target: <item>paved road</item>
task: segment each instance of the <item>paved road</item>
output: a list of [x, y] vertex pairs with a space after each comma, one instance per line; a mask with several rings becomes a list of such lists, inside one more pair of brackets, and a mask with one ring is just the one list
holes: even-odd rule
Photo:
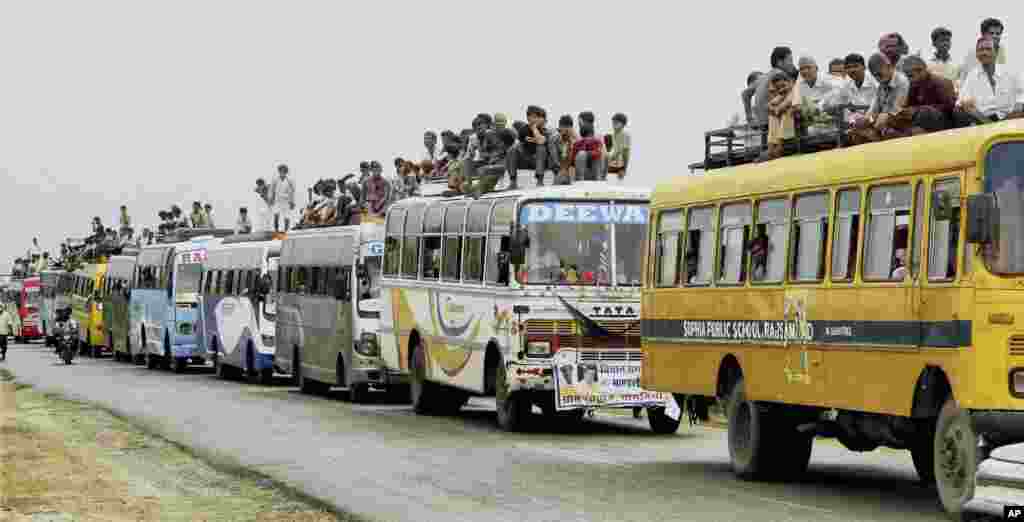
[[405, 404], [352, 405], [336, 397], [305, 397], [289, 386], [268, 387], [221, 381], [201, 368], [182, 376], [117, 362], [79, 358], [72, 368], [59, 364], [53, 352], [38, 345], [12, 347], [5, 366], [20, 380], [41, 389], [100, 404], [123, 416], [134, 418], [174, 441], [196, 449], [199, 453], [256, 470], [347, 511], [389, 521], [644, 521], [867, 521], [943, 521], [934, 492], [918, 485], [908, 453], [893, 451], [854, 454], [827, 440], [816, 444], [809, 473], [798, 483], [750, 483], [736, 480], [730, 472], [725, 432], [714, 427], [682, 427], [677, 435], [661, 436], [650, 433], [644, 421], [600, 415], [571, 431], [539, 427], [531, 433], [505, 434], [495, 428], [493, 405], [474, 399], [459, 417], [418, 417]]

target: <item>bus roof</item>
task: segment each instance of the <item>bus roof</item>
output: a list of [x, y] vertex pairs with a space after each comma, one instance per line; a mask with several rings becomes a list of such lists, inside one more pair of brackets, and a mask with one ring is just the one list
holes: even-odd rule
[[112, 256], [108, 262], [108, 271], [107, 275], [110, 277], [127, 279], [131, 277], [133, 271], [136, 264], [137, 258], [136, 256]]
[[264, 231], [247, 234], [237, 234], [226, 237], [223, 239], [221, 244], [226, 245], [241, 243], [262, 242], [285, 239], [286, 235], [285, 233], [270, 231]]
[[204, 265], [204, 269], [227, 269], [250, 268], [262, 268], [266, 261], [267, 257], [276, 254], [280, 254], [283, 241], [275, 239], [267, 241], [253, 241], [230, 244], [223, 243], [213, 246], [207, 250], [207, 256]]
[[810, 154], [785, 157], [767, 162], [715, 169], [713, 173], [680, 175], [657, 185], [653, 193], [652, 208], [674, 208], [693, 203], [740, 197], [753, 194], [766, 194], [834, 184], [853, 183], [878, 176], [870, 173], [884, 172], [892, 176], [923, 172], [939, 172], [966, 168], [976, 163], [980, 149], [988, 140], [1003, 136], [1024, 137], [1024, 120], [1012, 120], [1002, 122], [911, 137]]
[[[511, 191], [500, 191], [487, 193], [479, 197], [481, 201], [496, 199], [513, 198], [520, 200], [545, 199], [576, 200], [619, 200], [624, 199], [638, 201], [648, 201], [652, 193], [650, 189], [639, 187], [624, 186], [608, 182], [598, 181], [583, 181], [568, 185], [551, 185]], [[424, 196], [407, 198], [393, 203], [389, 208], [398, 208], [426, 202], [463, 200], [474, 201], [471, 197], [462, 195], [453, 197], [433, 196]]]

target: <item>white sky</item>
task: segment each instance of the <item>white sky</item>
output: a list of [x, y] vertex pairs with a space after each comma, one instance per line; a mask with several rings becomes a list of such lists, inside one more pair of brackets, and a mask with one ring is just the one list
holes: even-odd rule
[[883, 32], [900, 31], [913, 49], [931, 53], [929, 34], [939, 24], [953, 30], [953, 54], [958, 60], [973, 47], [981, 20], [992, 15], [1003, 20], [1012, 65], [1020, 65], [1012, 34], [1024, 20], [1019, 2], [995, 1], [945, 5], [887, 1], [762, 3], [700, 2], [700, 11], [681, 2], [536, 1], [499, 2], [327, 1], [178, 1], [173, 2], [4, 0], [0, 28], [0, 215], [7, 230], [0, 245], [0, 274], [39, 237], [42, 248], [56, 255], [62, 238], [87, 236], [91, 217], [98, 214], [107, 226], [115, 226], [118, 206], [126, 202], [135, 225], [156, 224], [156, 212], [176, 202], [186, 210], [194, 199], [213, 202], [219, 226], [233, 223], [239, 206], [255, 207], [254, 179], [273, 176], [276, 163], [288, 162], [305, 203], [305, 188], [318, 178], [357, 172], [359, 160], [379, 160], [389, 175], [394, 156], [419, 157], [423, 130], [465, 129], [477, 112], [502, 112], [521, 120], [528, 103], [546, 107], [552, 127], [560, 114], [594, 110], [600, 130], [609, 131], [612, 113], [627, 113], [634, 147], [629, 183], [648, 187], [667, 176], [687, 174], [686, 164], [702, 159], [704, 130], [720, 127], [740, 108], [738, 93], [751, 69], [766, 70], [773, 45], [790, 45], [797, 56], [810, 54], [825, 68], [829, 59], [856, 52], [869, 56]]

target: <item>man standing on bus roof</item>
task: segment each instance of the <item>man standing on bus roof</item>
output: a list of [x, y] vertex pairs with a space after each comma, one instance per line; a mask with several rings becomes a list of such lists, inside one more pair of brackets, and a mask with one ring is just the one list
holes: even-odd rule
[[621, 183], [626, 175], [630, 160], [631, 146], [631, 136], [629, 132], [625, 130], [628, 120], [624, 113], [616, 113], [612, 118], [613, 131], [611, 135], [610, 133], [612, 145], [608, 155], [608, 172], [617, 175]]
[[289, 170], [286, 164], [282, 164], [278, 166], [278, 177], [273, 180], [270, 187], [271, 207], [274, 217], [274, 226], [275, 232], [281, 232], [280, 222], [283, 215], [284, 220], [284, 232], [290, 228], [290, 214], [295, 208], [295, 188], [294, 181], [288, 177]]
[[213, 209], [212, 204], [206, 203], [204, 206], [204, 211], [206, 219], [207, 226], [211, 228], [216, 228], [216, 227], [212, 218], [212, 213]]
[[192, 228], [207, 228], [208, 224], [200, 202], [198, 201], [194, 201], [192, 207], [190, 218]]

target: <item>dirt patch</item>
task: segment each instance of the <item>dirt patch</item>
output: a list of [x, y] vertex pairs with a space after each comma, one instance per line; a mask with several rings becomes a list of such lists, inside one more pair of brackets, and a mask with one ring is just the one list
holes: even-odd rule
[[332, 513], [252, 474], [229, 474], [215, 468], [164, 439], [148, 434], [97, 408], [44, 395], [30, 388], [17, 386], [6, 371], [0, 375], [0, 521], [76, 520], [113, 522], [146, 520], [191, 521], [349, 521], [358, 519]]

